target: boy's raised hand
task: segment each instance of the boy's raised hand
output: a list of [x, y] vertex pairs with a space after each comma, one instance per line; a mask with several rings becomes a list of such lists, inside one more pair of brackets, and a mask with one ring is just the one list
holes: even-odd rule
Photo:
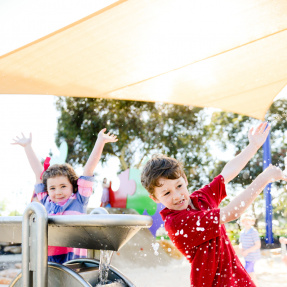
[[14, 140], [13, 138], [14, 143], [10, 143], [14, 145], [19, 145], [23, 147], [25, 147], [29, 145], [31, 145], [32, 141], [32, 135], [30, 132], [29, 137], [26, 138], [24, 134], [22, 132], [22, 137], [15, 136], [17, 137]]
[[263, 171], [263, 173], [267, 178], [269, 181], [270, 182], [279, 181], [277, 180], [282, 180], [287, 181], [287, 177], [280, 168], [275, 166], [271, 164]]
[[117, 136], [113, 134], [109, 134], [111, 133], [109, 132], [105, 134], [106, 128], [105, 128], [101, 130], [98, 135], [98, 139], [103, 141], [105, 143], [111, 142], [115, 142], [118, 141]]
[[262, 123], [254, 130], [253, 126], [249, 131], [248, 136], [249, 142], [250, 144], [255, 146], [258, 149], [263, 145], [269, 133], [271, 127], [270, 126], [270, 125], [268, 126], [267, 122], [263, 122], [265, 123]]

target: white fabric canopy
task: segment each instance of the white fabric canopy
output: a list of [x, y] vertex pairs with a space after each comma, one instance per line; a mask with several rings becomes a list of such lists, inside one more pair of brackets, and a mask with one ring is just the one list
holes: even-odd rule
[[99, 97], [130, 100], [155, 101], [204, 107], [214, 107], [262, 119], [275, 97], [287, 83], [287, 1], [211, 0], [196, 1], [192, 0], [131, 0], [120, 1], [81, 20], [19, 49], [0, 57], [0, 94], [49, 94], [63, 96], [88, 97]]

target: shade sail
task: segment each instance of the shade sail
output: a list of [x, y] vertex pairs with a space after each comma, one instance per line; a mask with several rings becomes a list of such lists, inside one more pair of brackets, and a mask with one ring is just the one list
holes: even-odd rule
[[204, 107], [214, 107], [262, 119], [276, 95], [280, 92], [287, 83], [287, 1], [283, 0], [274, 1], [224, 0], [215, 1], [211, 0], [198, 1], [188, 0], [131, 0], [120, 1], [85, 18], [19, 49], [0, 57], [0, 94], [49, 94], [63, 96], [88, 97], [99, 97], [130, 100], [155, 101]]

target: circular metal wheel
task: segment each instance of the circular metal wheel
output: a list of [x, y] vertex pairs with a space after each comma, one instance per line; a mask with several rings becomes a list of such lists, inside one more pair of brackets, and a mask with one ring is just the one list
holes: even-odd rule
[[[79, 275], [68, 267], [55, 263], [48, 262], [48, 287], [61, 287], [65, 286], [74, 287], [90, 287], [93, 285], [91, 285], [87, 282]], [[12, 282], [9, 286], [10, 287], [22, 287], [22, 273], [20, 273]]]
[[[95, 259], [80, 258], [82, 259], [75, 259], [69, 261], [63, 264], [70, 268], [83, 277], [92, 286], [96, 286], [99, 282], [99, 268], [100, 260]], [[135, 287], [135, 285], [125, 276], [118, 270], [115, 267], [111, 266], [110, 267], [107, 280], [109, 281], [105, 285], [100, 286], [113, 287]]]

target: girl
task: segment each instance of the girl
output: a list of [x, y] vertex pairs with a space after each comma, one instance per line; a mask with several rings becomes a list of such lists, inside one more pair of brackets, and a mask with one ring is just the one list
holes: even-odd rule
[[103, 188], [101, 200], [101, 207], [111, 207], [110, 203], [109, 202], [109, 186], [110, 186], [108, 182], [107, 183], [107, 178], [104, 178], [103, 181], [102, 186]]
[[[26, 138], [22, 132], [22, 137], [17, 137], [12, 144], [19, 145], [23, 147], [36, 178], [35, 192], [39, 201], [44, 205], [49, 215], [76, 215], [85, 213], [89, 198], [92, 193], [93, 181], [93, 176], [94, 170], [100, 159], [105, 143], [111, 142], [115, 142], [118, 140], [116, 136], [109, 133], [105, 134], [106, 129], [103, 129], [99, 132], [98, 137], [92, 152], [83, 170], [83, 175], [79, 179], [72, 167], [68, 164], [56, 164], [49, 167], [49, 158], [46, 159], [44, 163], [44, 172], [42, 165], [38, 159], [32, 147], [32, 134]], [[83, 249], [63, 247], [48, 246], [48, 261], [52, 262], [56, 262], [61, 264], [72, 259], [86, 257], [87, 251]]]

